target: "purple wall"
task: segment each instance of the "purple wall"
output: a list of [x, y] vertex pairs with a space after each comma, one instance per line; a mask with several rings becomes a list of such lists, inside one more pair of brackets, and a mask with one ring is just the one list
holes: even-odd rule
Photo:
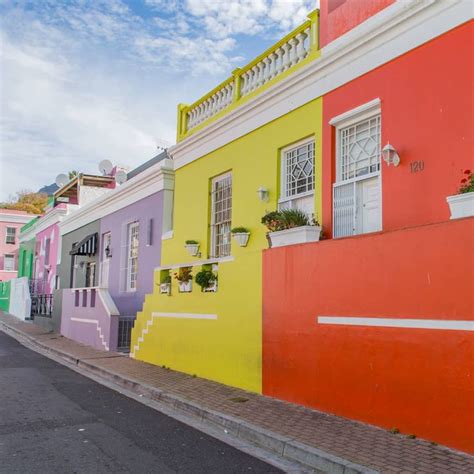
[[[142, 308], [145, 295], [153, 292], [154, 268], [160, 265], [161, 253], [162, 218], [163, 206], [163, 196], [161, 191], [117, 211], [101, 219], [101, 232], [100, 260], [102, 263], [103, 253], [103, 235], [111, 231], [111, 253], [108, 284], [109, 292], [119, 311], [121, 316], [135, 316]], [[136, 291], [130, 292], [125, 291], [125, 265], [127, 237], [127, 225], [135, 221], [139, 222], [138, 274]], [[152, 219], [152, 236], [151, 245], [148, 245], [150, 219]]]

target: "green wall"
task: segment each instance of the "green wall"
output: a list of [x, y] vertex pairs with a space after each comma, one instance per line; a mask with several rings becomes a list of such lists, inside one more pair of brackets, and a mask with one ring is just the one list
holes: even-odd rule
[[9, 311], [10, 297], [10, 288], [11, 286], [9, 281], [4, 281], [6, 282], [0, 282], [0, 310], [7, 312]]
[[26, 242], [21, 243], [19, 249], [18, 272], [18, 277], [28, 277], [30, 280], [33, 276], [33, 264], [35, 248], [35, 240], [34, 238]]

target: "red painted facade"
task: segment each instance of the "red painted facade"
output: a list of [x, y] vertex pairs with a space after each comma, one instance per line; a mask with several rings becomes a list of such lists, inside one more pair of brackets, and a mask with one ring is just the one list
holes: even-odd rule
[[396, 0], [320, 0], [320, 44], [322, 48], [329, 43], [388, 6]]
[[[332, 230], [332, 184], [335, 180], [335, 129], [328, 124], [332, 118], [377, 98], [381, 99], [382, 146], [389, 142], [398, 150], [402, 163], [397, 167], [388, 167], [382, 162], [382, 229], [388, 230], [443, 221], [449, 218], [449, 209], [446, 203], [446, 196], [456, 194], [463, 169], [473, 168], [474, 147], [473, 142], [473, 75], [472, 62], [465, 59], [474, 57], [473, 43], [474, 25], [471, 21], [335, 90], [323, 98], [323, 227], [326, 235], [330, 237]], [[411, 172], [411, 163], [420, 160], [424, 162], [423, 172]]]
[[264, 252], [263, 299], [263, 394], [388, 428], [397, 427], [404, 433], [409, 433], [466, 451], [474, 451], [474, 373], [473, 369], [474, 333], [465, 331], [322, 325], [317, 323], [317, 315], [458, 320], [473, 320], [473, 276], [474, 217], [385, 233], [377, 233], [268, 250]]
[[[323, 325], [317, 323], [317, 316], [400, 318], [473, 321], [474, 277], [473, 273], [474, 217], [451, 222], [446, 197], [456, 193], [463, 169], [473, 168], [473, 75], [472, 64], [474, 25], [471, 21], [329, 93], [323, 98], [322, 221], [325, 236], [332, 236], [332, 188], [335, 181], [335, 128], [328, 124], [331, 119], [377, 98], [381, 101], [382, 147], [389, 141], [400, 153], [401, 163], [398, 167], [382, 165], [382, 232], [267, 250], [263, 258], [263, 392], [268, 395], [388, 428], [396, 427], [403, 433], [409, 433], [459, 449], [474, 452], [474, 334], [468, 331]], [[412, 163], [423, 161], [423, 170], [414, 173]]]

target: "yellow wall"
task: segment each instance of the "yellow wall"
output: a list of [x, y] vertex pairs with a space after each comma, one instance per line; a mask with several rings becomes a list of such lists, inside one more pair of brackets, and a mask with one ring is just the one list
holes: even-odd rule
[[[314, 136], [316, 144], [315, 208], [317, 217], [321, 220], [321, 166], [322, 100], [318, 99], [177, 170], [175, 176], [175, 188], [173, 238], [163, 241], [162, 266], [192, 262], [199, 265], [193, 269], [194, 275], [201, 269], [198, 257], [190, 257], [184, 245], [186, 239], [195, 239], [201, 243], [202, 260], [207, 258], [209, 250], [210, 178], [232, 170], [232, 227], [245, 226], [251, 231], [248, 247], [239, 247], [232, 238], [232, 261], [219, 263], [218, 275], [219, 287], [217, 293], [202, 293], [199, 286], [194, 284], [192, 293], [178, 293], [177, 282], [173, 279], [171, 296], [159, 294], [160, 272], [155, 271], [155, 293], [147, 296], [142, 313], [138, 313], [132, 336], [132, 355], [138, 359], [252, 391], [261, 392], [262, 302], [262, 249], [267, 248], [266, 229], [260, 222], [265, 212], [277, 209], [280, 149], [307, 137]], [[152, 312], [217, 314], [217, 320], [161, 318], [152, 318]], [[262, 186], [270, 190], [269, 202], [260, 202], [256, 190]], [[138, 350], [133, 349], [142, 335]]]

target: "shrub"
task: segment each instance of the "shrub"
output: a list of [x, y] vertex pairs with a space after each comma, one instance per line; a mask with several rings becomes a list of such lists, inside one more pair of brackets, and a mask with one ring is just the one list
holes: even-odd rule
[[233, 234], [240, 233], [249, 233], [248, 229], [244, 227], [235, 227], [231, 229], [231, 233]]
[[189, 281], [192, 280], [192, 268], [190, 267], [181, 267], [177, 273], [174, 273], [174, 278], [180, 282], [184, 283]]
[[310, 225], [319, 225], [318, 221], [311, 217], [303, 211], [298, 209], [282, 209], [284, 210], [270, 212], [263, 216], [261, 221], [271, 233], [272, 232], [298, 227]]
[[210, 270], [202, 270], [196, 274], [195, 278], [195, 282], [204, 289], [211, 287], [217, 279], [217, 276]]
[[198, 241], [194, 240], [186, 240], [185, 243], [187, 245], [198, 245], [199, 243]]

